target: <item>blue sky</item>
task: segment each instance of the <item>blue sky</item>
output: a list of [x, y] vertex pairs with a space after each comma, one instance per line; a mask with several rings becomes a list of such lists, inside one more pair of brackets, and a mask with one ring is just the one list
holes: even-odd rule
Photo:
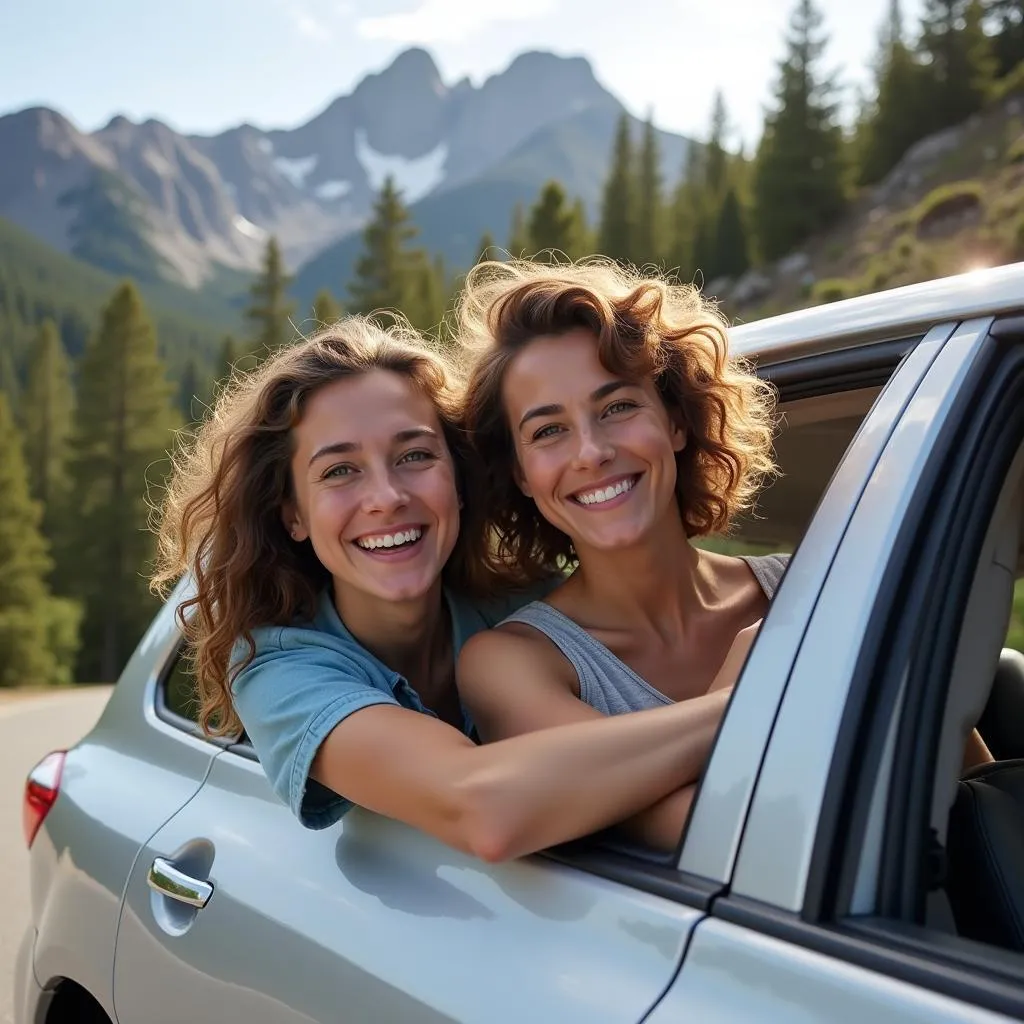
[[[305, 121], [369, 72], [382, 69], [401, 49], [418, 44], [430, 50], [449, 84], [466, 75], [477, 83], [506, 67], [515, 54], [529, 48], [589, 57], [600, 80], [640, 117], [651, 111], [659, 127], [702, 137], [716, 87], [724, 90], [736, 136], [754, 146], [793, 0], [376, 0], [98, 0], [50, 0], [35, 5], [15, 0], [0, 5], [0, 114], [37, 104], [55, 107], [84, 129], [96, 129], [118, 112], [137, 120], [153, 116], [184, 132], [211, 133], [245, 121], [264, 127], [292, 127]], [[889, 0], [819, 0], [832, 39], [826, 59], [851, 86], [863, 80]], [[922, 0], [903, 0], [905, 23], [914, 26]]]

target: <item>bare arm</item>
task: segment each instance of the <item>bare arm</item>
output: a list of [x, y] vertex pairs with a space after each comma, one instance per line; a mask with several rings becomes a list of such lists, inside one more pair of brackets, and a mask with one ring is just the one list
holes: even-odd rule
[[453, 728], [433, 718], [393, 706], [377, 705], [355, 712], [337, 726], [320, 747], [312, 769], [313, 778], [363, 807], [414, 825], [451, 845], [491, 861], [515, 858], [608, 827], [656, 801], [698, 773], [728, 696], [724, 691], [681, 704], [609, 719], [581, 720], [479, 747]]
[[[572, 688], [571, 669], [546, 641], [506, 628], [475, 636], [463, 650], [458, 669], [460, 689], [483, 739], [490, 742], [575, 723], [612, 721], [576, 697]], [[693, 767], [685, 776], [675, 776], [662, 798], [640, 803], [613, 823], [626, 835], [655, 849], [670, 850], [676, 846], [692, 806], [696, 781], [710, 750], [716, 727], [726, 703], [722, 700], [712, 722], [702, 719], [697, 729], [680, 729], [673, 739]], [[730, 686], [721, 674], [716, 682], [720, 695], [727, 697]]]

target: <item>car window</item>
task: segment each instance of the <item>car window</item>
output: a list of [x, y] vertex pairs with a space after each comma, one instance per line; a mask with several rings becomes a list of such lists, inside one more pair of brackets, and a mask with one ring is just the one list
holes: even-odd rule
[[[868, 949], [876, 966], [907, 981], [923, 981], [949, 994], [1003, 1012], [1024, 1008], [1019, 982], [1024, 946], [1024, 759], [1024, 668], [1003, 645], [1018, 647], [1024, 621], [1021, 597], [1024, 574], [1024, 336], [997, 335], [995, 327], [966, 381], [955, 392], [943, 432], [929, 452], [915, 511], [906, 522], [866, 633], [875, 645], [863, 655], [844, 719], [848, 745], [833, 761], [833, 797], [845, 810], [819, 832], [815, 864], [802, 917], [838, 923], [854, 942], [835, 947], [854, 962]], [[993, 762], [977, 739], [992, 745]], [[991, 702], [1004, 699], [994, 714]]]
[[161, 709], [175, 718], [197, 725], [199, 718], [199, 703], [196, 678], [188, 659], [180, 650], [174, 654], [174, 659], [161, 684], [159, 696]]

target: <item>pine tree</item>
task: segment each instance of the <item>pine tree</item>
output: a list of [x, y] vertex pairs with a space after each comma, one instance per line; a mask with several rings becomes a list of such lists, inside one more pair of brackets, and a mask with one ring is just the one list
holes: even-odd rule
[[28, 470], [31, 495], [42, 505], [44, 534], [53, 543], [56, 525], [60, 519], [67, 488], [66, 464], [72, 423], [74, 399], [70, 365], [54, 321], [47, 319], [41, 325], [31, 353], [22, 415], [25, 457]]
[[119, 287], [102, 312], [100, 325], [82, 357], [69, 470], [76, 507], [64, 535], [68, 546], [59, 566], [70, 593], [84, 605], [83, 650], [78, 671], [80, 678], [109, 681], [116, 678], [151, 617], [155, 605], [145, 584], [153, 537], [147, 529], [147, 485], [159, 483], [167, 467], [166, 454], [176, 441], [173, 432], [179, 423], [171, 402], [172, 390], [160, 360], [155, 335], [139, 294], [130, 282]]
[[71, 681], [71, 670], [77, 644], [78, 610], [74, 603], [53, 598], [46, 585], [46, 577], [52, 566], [47, 544], [40, 530], [41, 508], [30, 496], [28, 478], [18, 431], [6, 396], [0, 393], [0, 563], [3, 567], [0, 577], [0, 686], [60, 684]]
[[226, 334], [223, 338], [219, 349], [214, 371], [214, 386], [226, 382], [232, 375], [240, 358], [240, 353], [238, 345], [231, 334]]
[[836, 220], [845, 207], [843, 135], [838, 122], [833, 82], [819, 73], [818, 68], [827, 40], [820, 30], [824, 19], [812, 0], [799, 0], [790, 24], [786, 58], [780, 63], [775, 107], [766, 118], [754, 173], [754, 223], [761, 255], [770, 260], [777, 259]]
[[661, 262], [662, 256], [661, 228], [662, 212], [662, 185], [659, 150], [656, 131], [650, 117], [644, 125], [643, 139], [639, 156], [635, 193], [636, 199], [636, 216], [631, 256], [633, 263], [639, 266]]
[[1024, 60], [1024, 0], [987, 0], [986, 13], [997, 27], [991, 42], [992, 54], [996, 61], [995, 73], [999, 77], [1005, 76]]
[[926, 70], [917, 63], [905, 42], [900, 0], [890, 0], [890, 9], [881, 34], [878, 56], [875, 63], [876, 98], [866, 117], [863, 129], [863, 149], [858, 155], [860, 162], [859, 179], [864, 185], [880, 181], [898, 162], [909, 147], [927, 132], [930, 121], [926, 108]]
[[507, 245], [507, 250], [513, 259], [520, 259], [532, 255], [526, 217], [522, 204], [517, 202], [512, 213], [509, 238]]
[[723, 92], [719, 89], [715, 95], [712, 112], [709, 137], [703, 162], [704, 182], [705, 190], [717, 205], [727, 185], [728, 157], [726, 150], [728, 127], [728, 118]]
[[709, 271], [709, 279], [720, 276], [736, 278], [743, 274], [751, 265], [745, 225], [737, 192], [734, 187], [729, 187], [719, 209], [713, 246], [713, 271]]
[[501, 254], [498, 250], [495, 240], [489, 231], [485, 231], [478, 242], [475, 253], [474, 263], [477, 263], [488, 260], [495, 260], [500, 258]]
[[669, 264], [675, 267], [681, 279], [690, 279], [699, 266], [698, 256], [706, 253], [706, 246], [698, 253], [698, 237], [700, 225], [707, 215], [703, 207], [703, 151], [695, 144], [689, 144], [686, 150], [684, 166], [672, 200], [670, 214], [670, 227], [671, 237], [668, 244]]
[[958, 124], [982, 108], [994, 75], [995, 65], [983, 26], [984, 13], [979, 0], [925, 0], [918, 48], [926, 69], [925, 75], [928, 98], [928, 115], [922, 134]]
[[629, 115], [624, 111], [618, 122], [608, 176], [604, 188], [598, 234], [598, 247], [601, 254], [616, 260], [627, 261], [635, 251], [635, 205], [633, 192], [634, 162]]
[[252, 348], [262, 356], [279, 348], [290, 341], [294, 333], [290, 321], [294, 308], [287, 298], [287, 290], [292, 280], [285, 270], [281, 253], [276, 238], [271, 237], [265, 251], [261, 273], [250, 289], [250, 303], [245, 312], [246, 321], [251, 325]]
[[343, 317], [342, 309], [328, 289], [324, 288], [319, 291], [314, 300], [312, 312], [312, 330], [317, 331], [325, 327], [331, 326]]
[[6, 395], [12, 409], [18, 409], [20, 405], [20, 384], [15, 364], [13, 339], [19, 332], [17, 328], [13, 328], [0, 339], [0, 394]]
[[573, 222], [571, 231], [572, 243], [568, 253], [572, 259], [578, 259], [592, 254], [594, 249], [594, 238], [588, 220], [586, 206], [582, 198], [578, 197], [573, 204], [571, 213]]
[[574, 248], [576, 240], [576, 223], [573, 211], [569, 205], [566, 194], [561, 184], [550, 180], [543, 188], [538, 199], [529, 212], [527, 232], [531, 254], [553, 249], [555, 254], [563, 254], [562, 259]]
[[200, 379], [200, 374], [194, 357], [190, 356], [186, 362], [178, 388], [178, 403], [184, 423], [189, 424], [197, 423], [202, 418], [202, 410], [198, 407], [201, 400]]
[[353, 312], [367, 314], [380, 310], [404, 311], [415, 280], [420, 255], [408, 246], [417, 233], [392, 178], [388, 175], [374, 205], [372, 217], [363, 234], [363, 253], [356, 262], [355, 277], [349, 284]]
[[446, 274], [443, 258], [439, 255], [432, 261], [421, 251], [416, 254], [416, 258], [411, 268], [408, 289], [408, 296], [402, 309], [413, 326], [425, 334], [436, 336], [438, 328], [444, 315], [446, 299]]

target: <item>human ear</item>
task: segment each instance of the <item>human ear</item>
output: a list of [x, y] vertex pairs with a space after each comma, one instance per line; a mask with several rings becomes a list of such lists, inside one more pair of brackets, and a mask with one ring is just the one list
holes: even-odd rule
[[303, 522], [296, 503], [290, 500], [283, 504], [281, 512], [283, 524], [292, 539], [298, 543], [309, 539], [309, 533]]
[[684, 419], [681, 413], [675, 410], [669, 410], [670, 426], [670, 432], [673, 450], [678, 453], [684, 450], [686, 446], [688, 437]]

